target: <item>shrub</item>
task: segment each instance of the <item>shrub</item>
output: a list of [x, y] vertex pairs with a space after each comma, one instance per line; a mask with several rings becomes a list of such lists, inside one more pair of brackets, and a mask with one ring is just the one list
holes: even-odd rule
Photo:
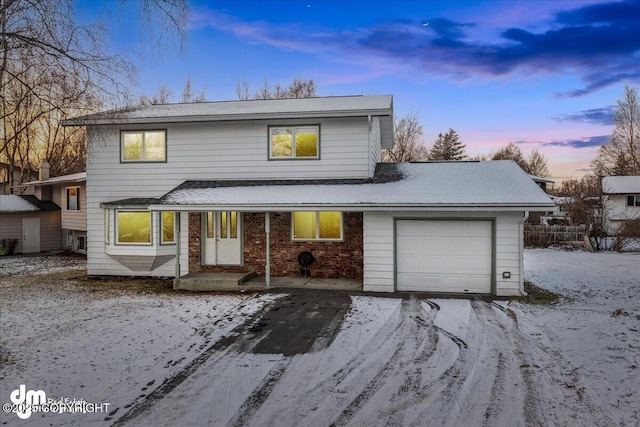
[[621, 226], [617, 231], [615, 235], [615, 240], [613, 245], [613, 249], [620, 252], [624, 251], [633, 241], [640, 240], [640, 218], [624, 221]]
[[18, 239], [8, 239], [6, 238], [1, 240], [2, 251], [6, 254], [10, 255], [13, 254], [18, 244]]

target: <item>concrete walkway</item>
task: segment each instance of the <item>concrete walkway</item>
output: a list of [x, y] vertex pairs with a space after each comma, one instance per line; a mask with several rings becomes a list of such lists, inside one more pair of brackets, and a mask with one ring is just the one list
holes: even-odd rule
[[227, 291], [260, 290], [283, 288], [319, 289], [332, 290], [341, 290], [362, 291], [363, 287], [362, 282], [344, 279], [328, 279], [298, 276], [276, 277], [271, 277], [271, 283], [268, 289], [264, 276], [259, 276], [254, 272], [195, 272], [174, 280], [174, 289], [196, 291], [216, 291], [223, 290]]

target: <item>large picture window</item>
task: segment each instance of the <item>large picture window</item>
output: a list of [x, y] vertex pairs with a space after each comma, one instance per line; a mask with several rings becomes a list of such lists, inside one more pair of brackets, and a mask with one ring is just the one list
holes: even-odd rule
[[294, 126], [290, 127], [269, 127], [270, 159], [315, 159], [319, 158], [319, 126]]
[[293, 240], [343, 240], [343, 228], [342, 213], [335, 211], [320, 212], [308, 211], [301, 211], [292, 213], [292, 226]]
[[116, 218], [116, 235], [118, 244], [151, 244], [151, 212], [147, 211], [118, 211]]
[[166, 131], [162, 130], [155, 130], [153, 131], [121, 132], [121, 162], [166, 162]]

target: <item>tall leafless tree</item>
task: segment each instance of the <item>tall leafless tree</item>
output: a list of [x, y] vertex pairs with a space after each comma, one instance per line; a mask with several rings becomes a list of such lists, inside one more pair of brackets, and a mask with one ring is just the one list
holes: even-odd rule
[[382, 156], [382, 161], [395, 163], [400, 162], [423, 161], [427, 160], [429, 155], [428, 147], [424, 143], [423, 129], [418, 120], [417, 113], [411, 113], [404, 117], [395, 119], [394, 128], [394, 144], [392, 149], [384, 150]]
[[510, 143], [502, 147], [490, 156], [491, 160], [513, 160], [527, 173], [539, 177], [546, 177], [550, 176], [547, 157], [536, 149], [535, 149], [527, 156], [525, 157], [519, 147], [512, 143]]
[[634, 175], [640, 175], [640, 101], [637, 88], [626, 86], [623, 99], [618, 101], [618, 106], [615, 117], [615, 126], [610, 142], [600, 146], [597, 156], [592, 162], [592, 167], [597, 176]]
[[[6, 161], [11, 167], [36, 168], [40, 161], [51, 155], [52, 173], [68, 173], [84, 167], [84, 137], [76, 130], [59, 130], [59, 121], [71, 116], [88, 113], [110, 106], [115, 107], [127, 104], [131, 87], [135, 84], [136, 71], [135, 60], [124, 54], [112, 54], [108, 45], [107, 22], [100, 18], [88, 23], [76, 15], [77, 2], [73, 0], [0, 0], [0, 94], [0, 125], [3, 131], [0, 137], [0, 161]], [[140, 25], [152, 25], [152, 29], [142, 33], [159, 42], [168, 42], [168, 38], [182, 40], [186, 30], [187, 7], [186, 0], [139, 0]]]
[[264, 80], [262, 88], [251, 97], [251, 87], [248, 81], [244, 80], [236, 82], [236, 93], [239, 100], [258, 99], [278, 99], [301, 98], [308, 98], [316, 96], [316, 88], [315, 83], [312, 79], [306, 80], [299, 78], [294, 78], [289, 85], [285, 87], [281, 84], [277, 82], [273, 88], [267, 79]]

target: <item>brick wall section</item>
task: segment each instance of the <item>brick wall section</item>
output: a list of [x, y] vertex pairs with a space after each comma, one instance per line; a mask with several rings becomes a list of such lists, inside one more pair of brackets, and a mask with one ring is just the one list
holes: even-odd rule
[[[271, 231], [271, 276], [296, 276], [300, 274], [297, 258], [301, 251], [310, 251], [316, 260], [310, 268], [312, 277], [331, 278], [341, 278], [359, 280], [363, 280], [363, 213], [343, 213], [344, 240], [340, 242], [300, 242], [291, 240], [291, 213], [270, 213]], [[265, 214], [261, 213], [243, 213], [244, 247], [244, 267], [239, 269], [254, 270], [260, 274], [265, 274], [265, 252], [266, 240], [264, 224]], [[236, 270], [239, 268], [200, 266], [200, 213], [189, 213], [189, 261], [190, 271], [222, 271]]]
[[200, 241], [201, 237], [201, 214], [190, 212], [188, 218], [189, 246], [188, 250], [189, 268], [189, 272], [201, 271]]

